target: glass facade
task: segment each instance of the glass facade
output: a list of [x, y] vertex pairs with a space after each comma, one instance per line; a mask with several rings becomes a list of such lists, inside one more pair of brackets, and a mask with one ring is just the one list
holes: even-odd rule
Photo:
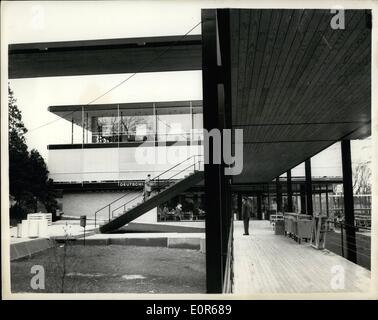
[[194, 102], [187, 101], [183, 102], [178, 102], [176, 106], [174, 102], [162, 103], [144, 103], [140, 105], [112, 105], [100, 106], [96, 108], [83, 107], [81, 111], [75, 111], [69, 120], [72, 124], [70, 139], [71, 144], [80, 143], [91, 144], [129, 142], [141, 142], [145, 141], [160, 142], [193, 141], [198, 141], [203, 139], [203, 132], [202, 105], [199, 101]]
[[148, 115], [138, 116], [130, 116], [116, 115], [114, 116], [94, 116], [91, 118], [92, 128], [92, 143], [128, 142], [143, 141], [154, 141], [153, 116]]

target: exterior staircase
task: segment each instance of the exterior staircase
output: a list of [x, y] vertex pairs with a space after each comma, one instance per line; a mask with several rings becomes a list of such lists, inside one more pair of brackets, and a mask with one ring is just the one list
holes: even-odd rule
[[[120, 200], [128, 194], [128, 193], [104, 207], [96, 211], [95, 216], [95, 221], [101, 221], [97, 216], [102, 211], [108, 213], [108, 217], [100, 223], [99, 230], [102, 233], [110, 232], [118, 229], [134, 220], [157, 206], [166, 202], [170, 199], [202, 181], [205, 175], [201, 170], [202, 156], [192, 156], [174, 166], [151, 180], [152, 186], [152, 193], [148, 199], [144, 199], [143, 189], [135, 196], [120, 205]], [[111, 205], [115, 203], [118, 200], [118, 205], [115, 209], [111, 209]]]

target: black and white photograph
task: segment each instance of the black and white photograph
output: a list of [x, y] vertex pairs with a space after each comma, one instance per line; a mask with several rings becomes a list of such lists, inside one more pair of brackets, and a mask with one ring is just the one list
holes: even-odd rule
[[[373, 85], [377, 62], [373, 3], [361, 1], [293, 2], [263, 5], [256, 1], [2, 1], [1, 6], [1, 170], [2, 294], [7, 299], [45, 299], [62, 297], [100, 299], [114, 293], [121, 299], [188, 297], [192, 299], [205, 299], [210, 293], [233, 299], [305, 299], [320, 296], [324, 299], [377, 299], [377, 243], [376, 193], [376, 130]], [[232, 311], [221, 305], [208, 311], [228, 314]]]

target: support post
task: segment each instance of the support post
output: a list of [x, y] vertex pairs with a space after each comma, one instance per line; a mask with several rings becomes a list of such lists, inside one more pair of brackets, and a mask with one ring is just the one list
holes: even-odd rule
[[71, 124], [71, 144], [73, 144], [73, 140], [74, 128], [74, 120], [72, 115]]
[[301, 183], [300, 186], [300, 199], [301, 209], [301, 213], [304, 214], [306, 213], [306, 193], [305, 184]]
[[306, 160], [305, 161], [305, 172], [306, 200], [306, 210], [308, 215], [313, 215], [313, 211], [312, 192], [312, 185], [311, 166], [311, 160], [310, 158]]
[[[213, 128], [221, 131], [221, 154], [223, 154], [223, 129], [231, 129], [231, 72], [229, 18], [229, 9], [202, 9], [202, 68], [203, 90], [203, 115], [204, 129], [210, 132]], [[232, 235], [231, 224], [231, 178], [225, 176], [225, 164], [222, 157], [220, 165], [217, 159], [213, 159], [214, 139], [205, 139], [204, 143], [206, 163], [204, 167], [206, 220], [206, 281], [208, 293], [221, 293], [224, 287], [226, 263], [230, 253], [228, 243], [229, 236]]]
[[343, 175], [344, 205], [344, 214], [346, 242], [346, 258], [351, 261], [355, 263], [357, 262], [356, 245], [355, 222], [354, 210], [353, 189], [352, 176], [351, 153], [350, 140], [341, 140], [342, 166]]
[[292, 196], [293, 198], [292, 187], [291, 170], [288, 170], [287, 173], [287, 196], [288, 212], [293, 212], [293, 201]]
[[262, 220], [262, 195], [263, 194], [259, 193], [257, 195], [257, 218], [258, 220]]
[[[217, 49], [218, 59], [217, 64], [220, 69], [221, 74], [218, 80], [218, 92], [219, 114], [218, 113], [219, 128], [226, 129], [232, 129], [232, 110], [231, 87], [231, 49], [230, 26], [230, 9], [217, 9], [217, 24], [219, 39], [219, 45]], [[224, 172], [226, 165], [222, 159], [221, 177], [223, 181], [222, 188], [222, 194], [224, 198], [222, 202], [222, 231], [223, 245], [222, 249], [223, 267], [223, 291], [225, 287], [225, 283], [229, 283], [231, 279], [225, 279], [227, 267], [227, 259], [232, 260], [232, 239], [231, 242], [231, 247], [229, 247], [229, 238], [233, 238], [232, 219], [232, 195], [231, 190], [232, 180], [232, 176], [225, 176]], [[223, 150], [224, 145], [222, 142], [222, 155], [225, 154]], [[233, 271], [227, 271], [231, 274]], [[231, 137], [231, 141], [233, 141], [233, 137]]]
[[82, 106], [82, 116], [81, 114], [82, 122], [82, 148], [84, 148], [84, 144], [85, 130], [85, 126], [84, 115], [85, 117], [84, 110], [84, 106]]
[[192, 101], [190, 101], [190, 110], [191, 124], [190, 141], [191, 146], [194, 142], [194, 117], [193, 110]]
[[329, 216], [329, 206], [328, 191], [328, 182], [326, 185], [326, 191], [325, 189], [326, 195], [326, 212], [328, 218]]
[[[206, 279], [207, 293], [221, 293], [223, 285], [222, 237], [222, 211], [221, 177], [223, 176], [220, 165], [213, 162], [213, 147], [209, 140], [205, 139], [204, 142], [205, 153], [208, 152], [209, 156], [209, 163], [204, 163], [204, 190], [206, 214], [205, 228], [206, 234]], [[217, 86], [218, 82], [217, 51], [217, 29], [216, 10], [202, 10], [202, 70], [203, 92], [203, 117], [204, 129], [210, 130], [213, 129], [219, 129], [219, 124], [217, 115], [219, 114], [218, 105], [218, 90]]]
[[153, 105], [153, 109], [154, 125], [154, 145], [157, 146], [158, 146], [158, 139], [159, 141], [158, 132], [158, 117], [156, 108], [156, 104], [154, 102]]
[[239, 193], [237, 193], [237, 199], [238, 215], [238, 219], [240, 220], [244, 219], [242, 217], [242, 195], [239, 191]]
[[323, 212], [322, 207], [322, 186], [323, 185], [319, 184], [319, 206], [320, 214], [324, 213]]
[[277, 208], [277, 212], [283, 212], [282, 203], [282, 192], [281, 185], [279, 177], [277, 177], [276, 180], [276, 196]]

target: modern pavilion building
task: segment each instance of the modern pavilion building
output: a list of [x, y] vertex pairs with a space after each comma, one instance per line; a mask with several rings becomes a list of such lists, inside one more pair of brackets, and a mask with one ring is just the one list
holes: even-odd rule
[[[188, 158], [203, 154], [202, 111], [202, 101], [172, 101], [170, 102], [151, 102], [120, 104], [77, 106], [50, 106], [49, 111], [71, 122], [71, 143], [49, 145], [49, 164], [50, 176], [58, 189], [62, 190], [62, 210], [66, 216], [75, 216], [86, 215], [90, 219], [94, 218], [94, 214], [97, 210], [120, 197], [127, 191], [129, 195], [121, 200], [125, 202], [140, 193], [147, 175], [151, 174], [151, 179], [167, 171], [172, 167]], [[164, 174], [161, 178], [163, 180], [177, 174], [174, 178], [179, 179], [185, 174], [184, 164], [190, 165], [188, 160], [181, 165], [176, 167]], [[156, 222], [157, 216], [156, 210], [152, 210], [150, 214], [145, 215], [138, 220]], [[119, 202], [114, 203], [113, 207], [122, 204]]]
[[[235, 240], [233, 236], [233, 204], [241, 193], [256, 196], [259, 219], [263, 202], [274, 193], [278, 210], [299, 211], [314, 218], [319, 214], [314, 195], [329, 195], [327, 183], [315, 185], [318, 181], [312, 179], [311, 158], [335, 143], [341, 141], [342, 177], [330, 182], [343, 185], [342, 206], [346, 240], [345, 257], [352, 262], [357, 262], [357, 254], [350, 140], [367, 138], [371, 134], [371, 13], [367, 10], [345, 10], [345, 27], [334, 27], [331, 21], [335, 14], [332, 10], [288, 9], [202, 9], [202, 36], [142, 38], [11, 45], [9, 77], [16, 78], [141, 72], [140, 66], [144, 66], [143, 72], [190, 70], [202, 70], [203, 101], [155, 102], [133, 104], [78, 106], [51, 106], [50, 111], [72, 122], [74, 128], [81, 127], [81, 142], [62, 145], [49, 145], [49, 164], [52, 177], [65, 191], [64, 212], [75, 214], [78, 207], [82, 213], [88, 213], [82, 204], [89, 202], [91, 212], [97, 207], [94, 200], [107, 197], [110, 202], [116, 194], [104, 192], [109, 189], [123, 194], [125, 187], [144, 180], [146, 173], [164, 172], [169, 166], [151, 167], [134, 162], [132, 156], [139, 148], [159, 150], [161, 141], [173, 148], [189, 150], [190, 156], [198, 155], [202, 148], [212, 151], [212, 143], [206, 140], [201, 144], [201, 136], [188, 129], [243, 129], [243, 172], [231, 177], [225, 174], [226, 162], [216, 163], [210, 151], [209, 163], [196, 169], [196, 160], [191, 164], [195, 170], [182, 176], [176, 186], [164, 185], [158, 202], [147, 202], [130, 209], [131, 218], [138, 217], [162, 202], [204, 181], [203, 189], [206, 215], [206, 251], [207, 293], [228, 292], [232, 289]], [[129, 221], [122, 215], [114, 217], [101, 231], [113, 230]], [[305, 162], [305, 173], [300, 182], [291, 177], [291, 169]], [[180, 123], [184, 133], [166, 132], [165, 127]], [[162, 55], [152, 64], [145, 64], [151, 60], [151, 55]], [[134, 125], [128, 124], [133, 117]], [[283, 191], [287, 200], [282, 200]], [[298, 197], [293, 203], [293, 194]], [[285, 179], [279, 177], [286, 173]], [[98, 192], [90, 194], [91, 189]]]

